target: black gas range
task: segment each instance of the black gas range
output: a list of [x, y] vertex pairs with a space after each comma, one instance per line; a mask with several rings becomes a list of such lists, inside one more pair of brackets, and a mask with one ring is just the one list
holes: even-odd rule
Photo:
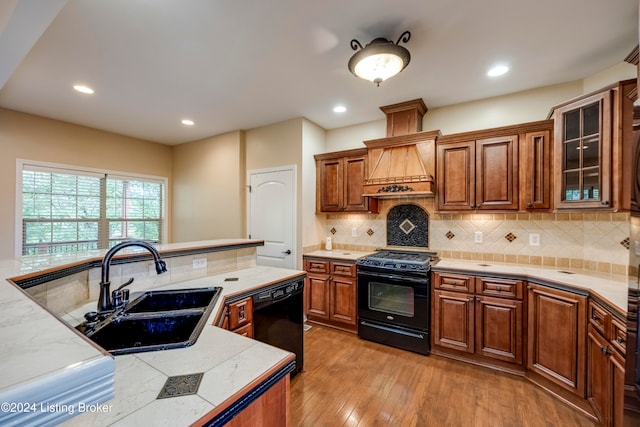
[[371, 269], [377, 271], [386, 271], [398, 273], [428, 273], [433, 265], [438, 261], [436, 252], [408, 251], [392, 249], [383, 249], [372, 254], [361, 258], [356, 262], [357, 268], [366, 270]]
[[429, 336], [430, 320], [430, 267], [439, 261], [435, 253], [429, 252], [385, 249], [359, 259], [356, 263], [358, 280], [358, 335], [362, 338], [427, 355], [430, 350]]

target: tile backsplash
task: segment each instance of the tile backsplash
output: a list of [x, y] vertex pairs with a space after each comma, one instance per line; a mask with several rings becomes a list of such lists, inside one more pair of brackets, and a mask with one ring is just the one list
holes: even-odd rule
[[629, 262], [629, 247], [630, 217], [628, 213], [501, 213], [492, 214], [472, 213], [436, 213], [435, 199], [431, 198], [380, 199], [380, 214], [330, 214], [326, 216], [325, 229], [328, 236], [332, 236], [334, 248], [365, 251], [387, 246], [387, 214], [392, 207], [402, 204], [416, 204], [427, 211], [429, 219], [429, 249], [438, 252], [441, 257], [463, 259], [551, 266], [592, 270], [604, 273], [627, 274]]
[[[153, 261], [144, 261], [127, 264], [115, 265], [110, 266], [110, 279], [113, 289], [133, 277], [135, 282], [129, 287], [132, 293], [154, 286], [179, 282], [197, 278], [216, 275], [240, 269], [256, 266], [256, 247], [247, 248], [185, 256], [163, 258], [167, 264], [167, 274], [156, 275]], [[66, 320], [69, 313], [90, 302], [98, 300], [101, 277], [101, 268], [88, 270], [25, 289], [34, 299], [54, 313]]]

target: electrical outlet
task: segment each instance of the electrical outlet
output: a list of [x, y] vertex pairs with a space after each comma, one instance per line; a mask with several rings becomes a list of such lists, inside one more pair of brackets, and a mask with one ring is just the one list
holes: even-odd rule
[[357, 231], [357, 227], [352, 227], [351, 232], [351, 236], [353, 237], [357, 237], [358, 235]]
[[199, 269], [206, 268], [207, 266], [207, 259], [206, 257], [203, 257], [199, 258], [194, 258], [192, 263], [193, 267], [193, 269]]
[[474, 242], [477, 243], [483, 243], [483, 232], [481, 231], [475, 231], [474, 236]]
[[529, 245], [534, 246], [540, 246], [540, 234], [536, 233], [530, 233], [529, 236]]

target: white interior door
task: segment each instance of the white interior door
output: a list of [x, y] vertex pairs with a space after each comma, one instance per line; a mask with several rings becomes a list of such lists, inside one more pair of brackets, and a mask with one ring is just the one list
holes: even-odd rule
[[249, 192], [248, 214], [249, 234], [250, 238], [264, 240], [265, 244], [257, 248], [257, 264], [284, 268], [295, 269], [296, 265], [296, 249], [295, 234], [296, 226], [295, 203], [295, 167], [291, 166], [280, 169], [273, 169], [248, 172]]

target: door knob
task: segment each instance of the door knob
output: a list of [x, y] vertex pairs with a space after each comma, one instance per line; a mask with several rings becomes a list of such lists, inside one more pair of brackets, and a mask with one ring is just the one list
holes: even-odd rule
[[288, 255], [292, 254], [291, 253], [291, 250], [285, 250], [287, 251], [283, 251], [282, 253]]

